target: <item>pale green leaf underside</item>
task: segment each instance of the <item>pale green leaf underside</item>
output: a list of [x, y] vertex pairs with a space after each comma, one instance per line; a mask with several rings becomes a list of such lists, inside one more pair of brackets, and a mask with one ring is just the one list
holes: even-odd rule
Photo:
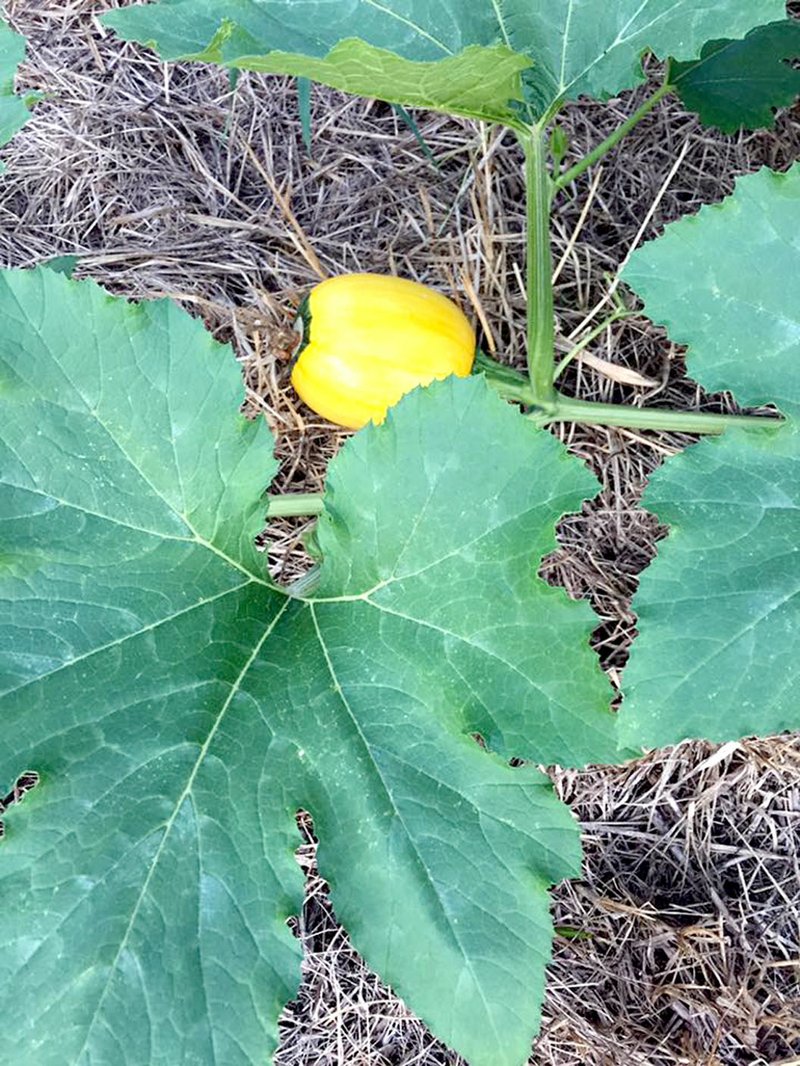
[[[25, 55], [25, 39], [11, 30], [0, 17], [0, 147], [8, 142], [11, 138], [25, 123], [29, 116], [29, 111], [23, 99], [14, 94], [14, 79], [17, 67]], [[3, 166], [0, 162], [0, 174], [3, 170]]]
[[723, 40], [707, 42], [698, 61], [687, 63], [671, 63], [670, 80], [676, 87], [687, 108], [697, 111], [703, 123], [729, 133], [741, 128], [753, 129], [774, 127], [774, 109], [792, 104], [800, 93], [800, 70], [787, 61], [800, 57], [800, 21], [787, 19], [756, 28], [743, 41]]
[[649, 48], [663, 58], [694, 59], [707, 39], [743, 36], [750, 28], [785, 16], [783, 0], [728, 0], [699, 4], [694, 0], [380, 0], [163, 0], [156, 4], [126, 8], [107, 13], [103, 19], [123, 37], [154, 45], [165, 59], [199, 59], [261, 71], [305, 75], [350, 92], [501, 121], [510, 119], [509, 101], [526, 99], [541, 114], [559, 99], [574, 99], [583, 94], [604, 98], [641, 81], [640, 56]]
[[536, 579], [537, 560], [554, 545], [554, 522], [597, 488], [584, 467], [475, 380], [444, 382], [406, 398], [383, 427], [358, 434], [335, 461], [319, 537], [326, 559], [315, 600], [291, 600], [263, 580], [263, 558], [251, 547], [263, 507], [258, 498], [275, 470], [268, 430], [236, 413], [243, 392], [235, 361], [190, 318], [168, 303], [126, 304], [92, 285], [40, 270], [0, 274], [0, 419], [3, 425], [0, 575], [4, 603], [0, 663], [3, 734], [0, 787], [30, 768], [42, 775], [39, 787], [5, 815], [8, 833], [0, 848], [0, 995], [15, 1024], [0, 1031], [0, 1061], [23, 1060], [34, 1046], [41, 1066], [139, 1066], [144, 1062], [260, 1064], [275, 1046], [277, 1016], [299, 981], [299, 948], [283, 921], [302, 905], [294, 811], [309, 809], [321, 840], [319, 858], [339, 913], [366, 958], [444, 1038], [478, 1066], [523, 1063], [536, 1027], [551, 934], [547, 887], [579, 869], [578, 828], [537, 769], [507, 765], [510, 754], [566, 762], [611, 759], [616, 749], [608, 687], [587, 644], [592, 612]]
[[744, 405], [773, 400], [787, 416], [786, 425], [774, 431], [728, 431], [722, 438], [700, 442], [654, 473], [643, 502], [671, 527], [671, 535], [644, 575], [634, 603], [641, 629], [624, 676], [626, 695], [619, 724], [625, 742], [652, 747], [695, 735], [717, 740], [800, 728], [800, 344], [800, 165], [787, 174], [759, 173], [740, 179], [732, 197], [668, 227], [663, 237], [643, 247], [632, 258], [624, 278], [644, 300], [648, 316], [667, 326], [673, 340], [688, 345], [688, 371], [710, 391], [730, 388]]

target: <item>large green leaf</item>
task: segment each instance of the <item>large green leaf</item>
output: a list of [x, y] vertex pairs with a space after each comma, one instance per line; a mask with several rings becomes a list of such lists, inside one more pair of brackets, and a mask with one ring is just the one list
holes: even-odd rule
[[575, 763], [613, 758], [616, 746], [608, 687], [587, 644], [592, 612], [536, 578], [538, 559], [554, 545], [554, 522], [597, 488], [585, 467], [474, 379], [441, 383], [405, 398], [383, 426], [358, 433], [334, 462], [318, 536], [325, 560], [314, 597], [300, 601], [269, 585], [252, 539], [260, 524], [260, 494], [275, 470], [268, 431], [237, 414], [242, 391], [236, 363], [190, 318], [168, 303], [126, 304], [92, 285], [42, 270], [0, 274], [0, 418], [3, 426], [0, 570], [3, 598], [0, 783], [7, 791], [27, 769], [40, 774], [40, 786], [6, 814], [7, 835], [0, 849], [0, 993], [11, 1024], [0, 1031], [0, 1060], [88, 1066], [149, 1063], [262, 1064], [275, 1046], [277, 1015], [299, 981], [299, 950], [283, 921], [302, 904], [294, 811], [309, 809], [320, 837], [319, 861], [339, 913], [365, 957], [443, 1037], [477, 1066], [523, 1063], [535, 1032], [551, 935], [547, 885], [579, 870], [578, 828], [538, 769], [508, 764], [510, 755]]
[[514, 116], [509, 102], [527, 99], [540, 114], [560, 99], [575, 99], [582, 94], [608, 97], [642, 80], [640, 57], [648, 49], [686, 61], [697, 57], [704, 42], [711, 38], [742, 36], [757, 25], [784, 17], [784, 0], [717, 0], [714, 4], [687, 0], [379, 0], [302, 0], [163, 0], [159, 3], [109, 11], [103, 19], [126, 39], [152, 44], [165, 59], [198, 59], [266, 72], [303, 75], [351, 92], [503, 122]]
[[732, 197], [668, 227], [663, 236], [636, 252], [624, 276], [645, 301], [647, 314], [668, 328], [673, 339], [688, 346], [688, 371], [709, 390], [732, 389], [744, 406], [774, 400], [786, 415], [786, 425], [770, 430], [728, 431], [720, 439], [706, 439], [670, 461], [653, 475], [643, 503], [671, 527], [671, 535], [642, 579], [634, 604], [640, 628], [625, 675], [626, 696], [619, 725], [625, 741], [655, 747], [695, 735], [717, 740], [800, 728], [800, 300], [800, 164], [784, 175], [765, 170], [740, 180]]
[[687, 63], [670, 62], [670, 79], [688, 108], [697, 111], [703, 123], [729, 133], [741, 128], [754, 129], [775, 126], [773, 109], [792, 104], [800, 92], [800, 70], [785, 61], [800, 57], [800, 21], [789, 19], [753, 29], [743, 40], [719, 40], [709, 42], [704, 46], [699, 60]]
[[[14, 94], [14, 79], [17, 67], [25, 55], [25, 39], [12, 31], [0, 17], [0, 146], [4, 145], [25, 123], [30, 115], [25, 101]], [[0, 173], [4, 172], [3, 164], [0, 164]]]

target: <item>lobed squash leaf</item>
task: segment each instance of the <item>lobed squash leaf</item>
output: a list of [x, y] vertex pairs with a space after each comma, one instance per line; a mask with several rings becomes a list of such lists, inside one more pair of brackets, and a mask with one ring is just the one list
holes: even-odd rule
[[275, 462], [267, 426], [237, 414], [243, 391], [236, 362], [195, 321], [167, 301], [134, 305], [47, 269], [0, 272], [0, 419], [3, 425], [0, 572], [4, 608], [0, 637], [0, 796], [31, 771], [40, 784], [5, 812], [6, 836], [0, 847], [0, 994], [12, 1024], [0, 1030], [0, 1061], [28, 1061], [33, 1048], [40, 1066], [165, 1062], [234, 1065], [266, 1062], [276, 1043], [278, 1014], [299, 985], [301, 952], [285, 921], [302, 906], [295, 812], [310, 810], [320, 839], [319, 862], [339, 914], [365, 958], [442, 1037], [476, 1066], [522, 1065], [536, 1029], [551, 936], [547, 886], [580, 870], [579, 827], [534, 765], [509, 766], [510, 756], [577, 764], [613, 759], [617, 746], [608, 685], [588, 645], [593, 613], [535, 576], [538, 560], [554, 545], [554, 523], [598, 487], [581, 463], [493, 394], [480, 378], [444, 382], [406, 397], [382, 426], [359, 432], [332, 463], [318, 540], [324, 559], [317, 591], [302, 600], [271, 584], [254, 544]]
[[703, 47], [700, 59], [690, 62], [670, 62], [669, 77], [687, 108], [696, 111], [705, 125], [718, 127], [722, 132], [731, 133], [741, 128], [752, 129], [775, 127], [774, 109], [792, 104], [800, 94], [800, 69], [786, 61], [800, 58], [800, 20], [786, 19], [753, 29], [743, 40], [723, 39], [709, 42]]
[[[14, 93], [14, 79], [18, 65], [24, 59], [26, 47], [25, 38], [11, 30], [4, 20], [0, 17], [0, 147], [8, 142], [29, 118], [29, 110], [26, 100]], [[4, 165], [0, 162], [0, 175], [4, 169]]]
[[800, 728], [800, 220], [800, 166], [780, 175], [766, 169], [739, 180], [733, 195], [667, 227], [664, 235], [633, 254], [624, 279], [643, 298], [647, 315], [667, 327], [673, 340], [686, 345], [688, 370], [709, 391], [731, 389], [743, 406], [773, 401], [785, 415], [785, 424], [773, 429], [729, 430], [721, 438], [705, 439], [669, 461], [653, 475], [642, 502], [672, 528], [669, 537], [642, 578], [634, 604], [640, 627], [624, 677], [626, 695], [619, 721], [624, 742], [655, 748], [690, 736], [719, 740]]
[[196, 59], [259, 71], [302, 75], [353, 93], [500, 122], [513, 121], [523, 101], [538, 116], [558, 101], [587, 95], [605, 98], [642, 81], [641, 56], [649, 48], [662, 58], [695, 59], [709, 38], [740, 37], [757, 25], [785, 17], [784, 0], [722, 0], [698, 5], [697, 0], [488, 0], [310, 0], [163, 0], [159, 3], [116, 9], [105, 14], [102, 19], [124, 38], [150, 44], [166, 59]]

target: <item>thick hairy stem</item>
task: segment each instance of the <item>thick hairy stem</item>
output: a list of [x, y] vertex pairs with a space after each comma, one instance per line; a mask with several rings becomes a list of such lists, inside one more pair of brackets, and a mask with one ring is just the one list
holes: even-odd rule
[[554, 339], [554, 322], [550, 225], [551, 181], [547, 167], [547, 144], [542, 127], [536, 126], [519, 135], [525, 152], [527, 203], [527, 314], [528, 366], [533, 404], [546, 411], [553, 401]]

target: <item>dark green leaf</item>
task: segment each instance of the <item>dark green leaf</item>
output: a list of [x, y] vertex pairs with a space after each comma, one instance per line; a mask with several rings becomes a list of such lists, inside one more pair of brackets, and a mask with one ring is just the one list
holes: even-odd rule
[[755, 28], [742, 40], [723, 39], [709, 42], [704, 46], [699, 60], [687, 63], [670, 61], [670, 81], [677, 88], [686, 107], [697, 112], [704, 124], [731, 133], [740, 128], [755, 129], [774, 126], [774, 109], [792, 104], [800, 93], [800, 70], [785, 61], [800, 58], [800, 22], [790, 19]]

